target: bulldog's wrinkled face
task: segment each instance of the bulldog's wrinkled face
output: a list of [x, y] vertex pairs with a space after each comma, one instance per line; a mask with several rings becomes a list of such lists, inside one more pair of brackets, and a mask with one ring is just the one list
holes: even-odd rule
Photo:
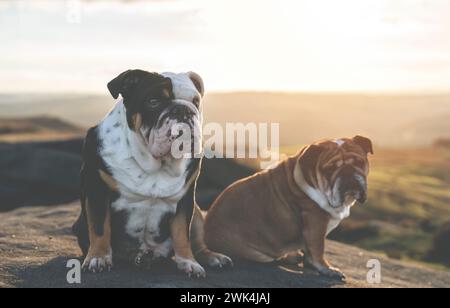
[[[204, 87], [202, 78], [198, 74], [191, 72], [186, 73], [163, 73], [162, 75], [171, 80], [173, 87], [173, 99], [169, 107], [163, 111], [158, 121], [156, 128], [152, 133], [154, 136], [154, 143], [152, 149], [153, 156], [164, 156], [167, 151], [172, 151], [172, 156], [174, 155], [173, 150], [178, 154], [183, 153], [197, 154], [201, 152], [202, 128], [202, 120], [201, 105], [204, 94]], [[190, 149], [184, 148], [182, 144], [172, 147], [174, 141], [179, 138], [187, 139]]]
[[[193, 131], [200, 130], [201, 125], [200, 104], [203, 93], [203, 83], [200, 77], [196, 73], [168, 74], [163, 75], [139, 70], [131, 70], [123, 73], [109, 83], [108, 88], [115, 99], [122, 94], [127, 114], [128, 126], [140, 136], [150, 152], [155, 158], [160, 159], [170, 155], [173, 142], [182, 136], [183, 132], [180, 127], [188, 127]], [[202, 135], [192, 134], [193, 144]]]
[[367, 178], [369, 171], [368, 153], [373, 154], [372, 142], [367, 138], [361, 136], [357, 136], [351, 139], [349, 138], [320, 142], [305, 148], [299, 159], [300, 164], [304, 178], [309, 185], [318, 190], [326, 197], [330, 206], [334, 208], [339, 208], [343, 206], [352, 206], [357, 202], [364, 203], [367, 199]]

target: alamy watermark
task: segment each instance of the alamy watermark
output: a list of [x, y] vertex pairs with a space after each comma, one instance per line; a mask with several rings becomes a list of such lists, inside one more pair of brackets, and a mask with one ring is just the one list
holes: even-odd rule
[[271, 166], [280, 160], [280, 123], [246, 123], [228, 123], [224, 126], [217, 123], [208, 123], [203, 128], [203, 144], [197, 143], [192, 144], [192, 134], [197, 134], [190, 129], [188, 124], [179, 123], [172, 127], [172, 135], [182, 135], [172, 143], [171, 153], [174, 158], [192, 158], [192, 154], [197, 158], [204, 157], [208, 159], [217, 158], [259, 159], [261, 168], [264, 169]]
[[366, 277], [367, 283], [372, 284], [380, 284], [382, 280], [381, 269], [381, 262], [377, 259], [371, 259], [367, 262], [366, 266], [369, 270]]
[[66, 275], [66, 280], [68, 284], [81, 284], [81, 276], [82, 272], [81, 267], [81, 262], [77, 259], [71, 259], [67, 261], [66, 268], [70, 268], [69, 269]]

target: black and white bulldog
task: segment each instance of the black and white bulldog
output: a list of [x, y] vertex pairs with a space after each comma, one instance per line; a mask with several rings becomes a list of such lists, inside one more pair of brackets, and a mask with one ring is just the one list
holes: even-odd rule
[[[94, 272], [100, 272], [112, 269], [113, 259], [134, 260], [138, 265], [148, 258], [173, 258], [179, 268], [190, 276], [205, 277], [205, 270], [197, 261], [207, 265], [221, 267], [232, 263], [228, 257], [207, 250], [203, 240], [203, 225], [201, 213], [195, 202], [195, 190], [201, 164], [201, 131], [202, 123], [201, 102], [204, 95], [204, 86], [201, 77], [193, 72], [177, 74], [173, 73], [156, 74], [140, 70], [130, 70], [121, 74], [108, 84], [108, 89], [115, 99], [122, 96], [110, 113], [99, 124], [88, 131], [83, 151], [83, 164], [81, 172], [81, 214], [73, 229], [85, 258], [82, 269]], [[188, 128], [189, 138], [188, 146], [183, 149], [185, 143], [177, 142], [182, 138], [186, 139], [186, 131], [179, 127]]]

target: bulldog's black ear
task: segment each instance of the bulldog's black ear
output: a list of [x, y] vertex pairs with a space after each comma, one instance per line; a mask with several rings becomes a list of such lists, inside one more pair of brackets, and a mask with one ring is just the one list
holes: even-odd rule
[[203, 80], [200, 76], [200, 75], [194, 72], [190, 72], [188, 73], [190, 78], [194, 84], [196, 88], [201, 95], [203, 97], [205, 93], [205, 89]]
[[120, 93], [124, 97], [131, 89], [135, 85], [139, 82], [139, 76], [142, 75], [142, 71], [136, 70], [127, 70], [108, 83], [107, 87], [114, 99], [118, 98]]
[[357, 135], [352, 139], [354, 143], [360, 146], [366, 153], [367, 154], [369, 153], [374, 154], [372, 142], [370, 139], [359, 135]]

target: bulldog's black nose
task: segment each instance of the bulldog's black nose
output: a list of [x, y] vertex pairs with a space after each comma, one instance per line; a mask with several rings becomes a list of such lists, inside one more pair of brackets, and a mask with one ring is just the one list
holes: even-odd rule
[[344, 193], [345, 194], [352, 194], [352, 192], [355, 196], [361, 189], [362, 188], [361, 185], [358, 180], [353, 177], [348, 177], [350, 178], [344, 178], [343, 181], [341, 188], [341, 189]]
[[170, 113], [172, 115], [176, 116], [180, 116], [185, 114], [187, 108], [185, 106], [177, 105], [173, 107]]
[[186, 106], [182, 105], [176, 105], [171, 108], [171, 109], [168, 116], [169, 116], [169, 118], [177, 120], [179, 122], [186, 122], [191, 118], [193, 114], [191, 110]]
[[340, 188], [340, 192], [343, 199], [348, 196], [354, 197], [359, 203], [365, 203], [367, 199], [366, 186], [359, 180], [358, 180], [354, 169], [350, 166], [345, 166], [342, 170], [340, 174], [342, 181], [342, 183]]
[[362, 204], [366, 203], [367, 199], [367, 192], [366, 194], [365, 190], [361, 192], [361, 196], [360, 197], [357, 201], [358, 201], [358, 203]]

